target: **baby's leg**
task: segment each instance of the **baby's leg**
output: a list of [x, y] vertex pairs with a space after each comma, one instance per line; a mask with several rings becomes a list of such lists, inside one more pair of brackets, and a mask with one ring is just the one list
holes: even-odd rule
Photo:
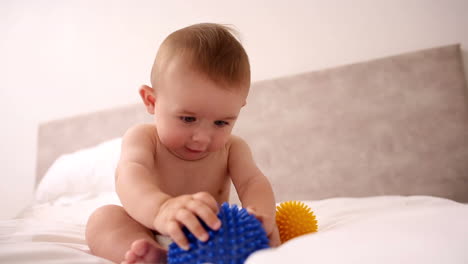
[[108, 205], [97, 209], [89, 218], [86, 228], [86, 239], [92, 253], [97, 256], [105, 258], [117, 263], [143, 263], [165, 263], [166, 259], [166, 251], [155, 241], [152, 231], [131, 218], [121, 206], [113, 205]]

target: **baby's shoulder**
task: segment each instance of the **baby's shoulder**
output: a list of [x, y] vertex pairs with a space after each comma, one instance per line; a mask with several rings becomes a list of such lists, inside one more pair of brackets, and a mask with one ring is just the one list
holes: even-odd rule
[[229, 139], [227, 143], [227, 148], [229, 151], [230, 152], [233, 150], [244, 147], [248, 147], [248, 145], [246, 141], [242, 138], [238, 136], [234, 135], [230, 135]]
[[153, 143], [150, 145], [155, 145], [156, 143], [156, 139], [157, 131], [156, 127], [152, 124], [145, 123], [143, 124], [138, 124], [131, 127], [127, 130], [123, 137], [123, 141], [131, 144], [142, 145], [148, 145], [148, 143]]
[[233, 134], [232, 133], [229, 137], [228, 144], [236, 143], [241, 142], [245, 142], [241, 137]]
[[154, 124], [146, 123], [140, 123], [142, 124], [137, 124], [129, 128], [126, 132], [124, 136], [133, 135], [139, 135], [141, 136], [147, 134], [153, 134], [156, 132], [156, 128]]

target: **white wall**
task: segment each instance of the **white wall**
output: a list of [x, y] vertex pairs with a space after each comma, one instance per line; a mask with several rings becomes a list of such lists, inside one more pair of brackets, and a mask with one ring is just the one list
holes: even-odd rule
[[250, 1], [246, 0], [228, 1], [205, 0], [189, 1], [175, 1], [57, 0], [28, 1], [8, 0], [0, 2], [0, 108], [1, 126], [0, 170], [1, 174], [0, 197], [0, 218], [10, 218], [32, 198], [35, 167], [37, 126], [40, 122], [138, 101], [137, 89], [140, 84], [149, 83], [149, 72], [158, 45], [168, 33], [183, 26], [204, 21], [234, 24], [240, 31], [242, 39], [251, 60], [253, 80], [263, 79], [339, 65], [446, 44], [462, 43], [466, 62], [468, 46], [468, 0], [370, 0], [344, 1], [332, 0]]

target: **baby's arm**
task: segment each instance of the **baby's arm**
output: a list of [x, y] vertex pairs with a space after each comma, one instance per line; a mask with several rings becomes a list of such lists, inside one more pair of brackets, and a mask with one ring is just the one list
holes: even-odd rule
[[123, 138], [121, 155], [116, 172], [116, 190], [123, 205], [128, 214], [147, 228], [155, 230], [164, 235], [168, 235], [181, 247], [188, 248], [188, 242], [181, 229], [184, 225], [200, 240], [206, 240], [208, 235], [196, 217], [198, 216], [213, 229], [219, 228], [220, 223], [216, 215], [218, 209], [215, 199], [207, 193], [199, 193], [173, 197], [159, 189], [159, 176], [156, 169], [154, 160], [156, 148], [155, 129], [152, 125], [139, 125], [130, 129]]
[[275, 220], [276, 206], [273, 191], [271, 185], [268, 180], [257, 167], [254, 161], [249, 147], [242, 139], [233, 136], [233, 140], [230, 148], [229, 159], [229, 168], [232, 180], [238, 194], [243, 207], [250, 209], [262, 222], [270, 240], [270, 244], [273, 246], [277, 246], [280, 244], [278, 231]]
[[158, 175], [155, 175], [154, 160], [155, 143], [153, 138], [150, 133], [154, 133], [153, 128], [147, 125], [139, 125], [129, 129], [123, 137], [120, 159], [116, 171], [116, 191], [126, 211], [136, 220], [148, 228], [153, 228], [153, 221], [162, 203], [163, 203], [171, 197], [161, 191], [158, 187]]

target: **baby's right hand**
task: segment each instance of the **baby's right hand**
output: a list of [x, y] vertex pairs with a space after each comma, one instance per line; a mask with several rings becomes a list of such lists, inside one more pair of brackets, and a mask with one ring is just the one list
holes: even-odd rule
[[184, 195], [172, 198], [163, 203], [153, 223], [155, 230], [159, 232], [160, 234], [168, 236], [180, 247], [186, 250], [189, 250], [189, 243], [182, 229], [183, 225], [198, 239], [204, 242], [208, 240], [209, 236], [207, 232], [203, 227], [197, 217], [198, 217], [208, 225], [211, 229], [216, 230], [220, 228], [221, 222], [217, 216], [218, 208], [216, 200], [209, 194], [205, 192], [201, 192], [191, 195]]

